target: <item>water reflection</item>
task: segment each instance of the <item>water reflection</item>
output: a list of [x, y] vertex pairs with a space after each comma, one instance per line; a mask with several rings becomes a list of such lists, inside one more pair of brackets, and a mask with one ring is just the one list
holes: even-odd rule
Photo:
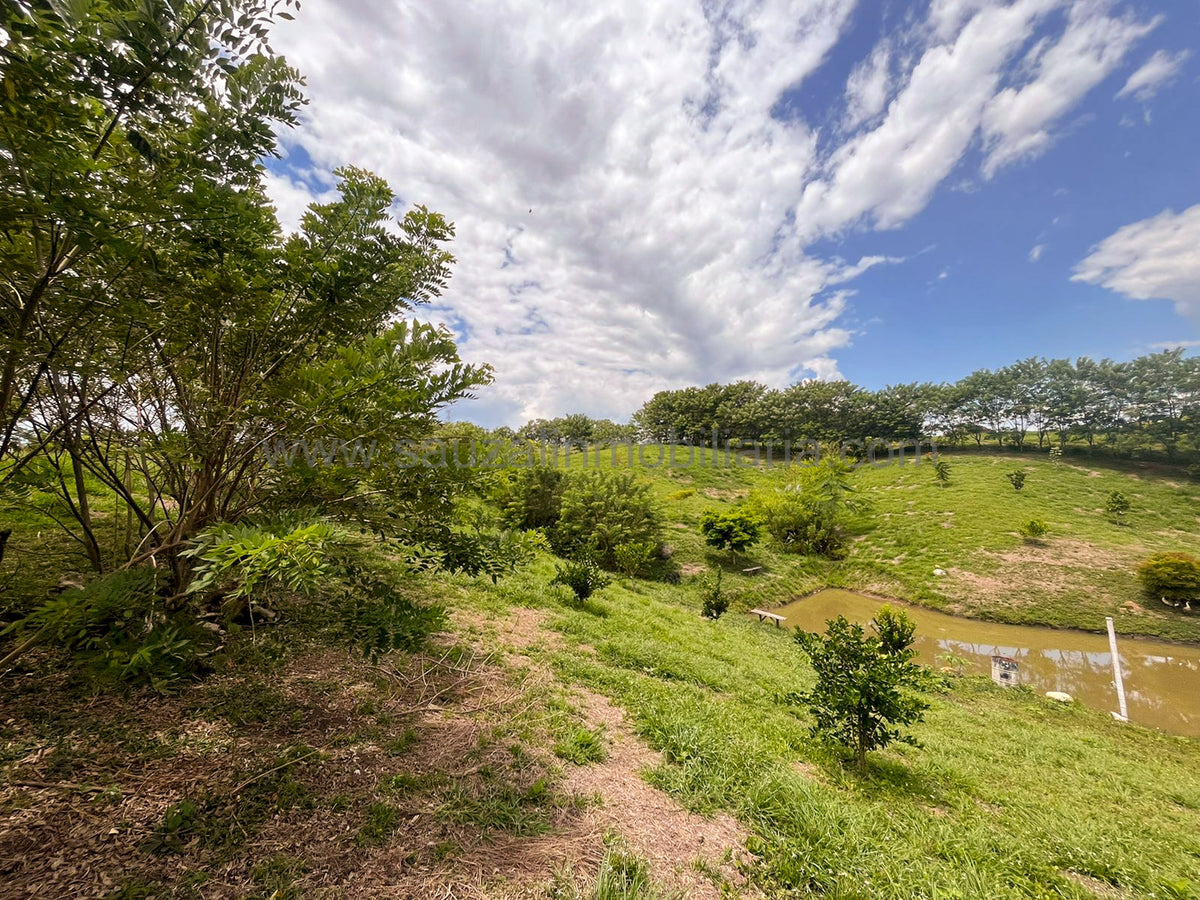
[[[945, 664], [947, 654], [965, 661], [965, 670], [990, 675], [994, 656], [1008, 657], [1017, 662], [1019, 682], [1040, 692], [1062, 691], [1091, 706], [1107, 710], [1117, 710], [1111, 656], [1106, 635], [1044, 628], [997, 624], [954, 617], [918, 607], [904, 605], [917, 624], [916, 648], [923, 663], [935, 666]], [[1200, 737], [1200, 647], [1117, 637], [1131, 722]], [[823, 632], [825, 620], [840, 615], [864, 623], [874, 616], [884, 601], [832, 588], [775, 610], [786, 617], [786, 625]]]

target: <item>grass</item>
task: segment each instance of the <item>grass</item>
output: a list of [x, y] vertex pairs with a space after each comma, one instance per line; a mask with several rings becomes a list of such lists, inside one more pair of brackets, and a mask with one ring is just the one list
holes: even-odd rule
[[1094, 879], [1138, 897], [1200, 897], [1196, 874], [1200, 851], [1200, 745], [1197, 741], [1114, 724], [1103, 713], [1053, 703], [1023, 689], [1003, 690], [977, 678], [949, 679], [932, 698], [933, 707], [914, 732], [923, 745], [873, 753], [868, 778], [852, 776], [839, 756], [812, 739], [805, 710], [782, 702], [783, 693], [809, 686], [810, 674], [789, 634], [735, 614], [714, 622], [701, 618], [698, 600], [685, 588], [646, 582], [610, 586], [593, 600], [598, 611], [582, 611], [543, 586], [554, 569], [543, 559], [532, 571], [496, 585], [464, 581], [460, 608], [535, 605], [549, 612], [567, 648], [542, 652], [561, 678], [612, 696], [629, 711], [641, 736], [663, 755], [650, 780], [694, 811], [728, 810], [753, 829], [752, 850], [762, 858], [752, 877], [770, 896], [816, 894], [854, 897], [1090, 897], [1080, 880]]
[[[705, 510], [730, 508], [746, 499], [752, 491], [782, 481], [786, 471], [779, 463], [770, 470], [725, 464], [724, 456], [696, 450], [693, 466], [641, 467], [667, 520], [666, 536], [680, 562], [692, 569], [720, 567], [731, 576], [722, 587], [744, 599], [740, 607], [777, 605], [824, 587], [839, 587], [892, 596], [953, 613], [1004, 622], [1103, 631], [1105, 616], [1113, 616], [1120, 633], [1200, 642], [1200, 617], [1168, 608], [1143, 593], [1133, 573], [1138, 562], [1150, 553], [1174, 549], [1200, 555], [1200, 484], [1149, 463], [1089, 461], [1076, 455], [1054, 464], [1043, 453], [945, 452], [940, 456], [950, 464], [950, 485], [941, 488], [928, 461], [861, 468], [854, 475], [858, 496], [868, 502], [869, 512], [849, 520], [849, 556], [842, 562], [779, 552], [765, 540], [736, 559], [705, 546], [698, 527]], [[1104, 513], [1107, 496], [1118, 489], [1133, 505], [1121, 524]], [[1018, 530], [1033, 517], [1045, 521], [1049, 532], [1035, 545], [1027, 545]], [[1024, 489], [1016, 492], [1006, 475], [1018, 467], [1027, 473]], [[745, 578], [741, 570], [761, 565], [767, 577]], [[611, 465], [611, 454], [600, 453], [600, 466]], [[572, 466], [582, 466], [577, 453]]]
[[[1038, 455], [949, 453], [950, 483], [940, 488], [929, 465], [859, 470], [856, 481], [871, 510], [850, 522], [850, 554], [839, 562], [783, 554], [764, 543], [736, 559], [705, 547], [697, 526], [706, 509], [731, 507], [783, 473], [707, 467], [647, 469], [683, 579], [678, 585], [621, 577], [580, 606], [550, 583], [557, 560], [547, 555], [499, 583], [457, 575], [414, 578], [411, 590], [447, 606], [453, 626], [437, 666], [404, 669], [405, 656], [393, 653], [380, 667], [342, 661], [289, 669], [301, 653], [327, 652], [281, 627], [233, 645], [212, 663], [218, 674], [172, 698], [89, 693], [48, 667], [2, 685], [13, 718], [0, 724], [0, 764], [11, 777], [115, 788], [113, 792], [55, 797], [11, 790], [2, 815], [44, 814], [65, 836], [76, 826], [63, 803], [88, 804], [89, 819], [118, 823], [128, 855], [142, 871], [114, 872], [115, 896], [196, 896], [205, 871], [223, 865], [251, 896], [301, 896], [328, 877], [320, 860], [350, 856], [357, 867], [382, 854], [440, 870], [478, 842], [546, 836], [580, 798], [558, 793], [561, 772], [604, 759], [607, 734], [584, 723], [568, 699], [575, 685], [605, 695], [624, 708], [639, 737], [661, 754], [646, 778], [692, 811], [732, 813], [749, 831], [748, 884], [770, 897], [913, 898], [1200, 898], [1200, 741], [1113, 723], [1104, 713], [1051, 702], [1023, 688], [1002, 690], [983, 678], [946, 676], [933, 687], [926, 721], [912, 730], [919, 743], [872, 754], [865, 778], [811, 734], [808, 713], [782, 698], [811, 684], [811, 673], [789, 633], [737, 613], [830, 586], [864, 590], [970, 615], [1012, 622], [1097, 629], [1113, 614], [1122, 632], [1200, 641], [1200, 619], [1144, 598], [1131, 572], [1138, 559], [1161, 550], [1200, 552], [1195, 484], [1136, 465], [1053, 463]], [[570, 876], [557, 877], [546, 896], [572, 899], [663, 898], [646, 862], [614, 839], [586, 891]], [[557, 637], [519, 649], [552, 674], [548, 683], [505, 682], [494, 622], [522, 608], [536, 608]], [[716, 622], [701, 617], [701, 580], [713, 567], [721, 567], [732, 611]], [[495, 707], [471, 685], [485, 666], [512, 705]], [[1102, 514], [1106, 496], [1115, 489], [1133, 502], [1123, 525]], [[1043, 547], [1026, 546], [1017, 528], [1034, 517], [1047, 522]], [[453, 709], [460, 680], [463, 700], [490, 712], [455, 725]], [[1019, 493], [1005, 476], [1018, 466], [1028, 473]], [[437, 715], [412, 715], [434, 697]], [[75, 853], [97, 855], [98, 839]]]

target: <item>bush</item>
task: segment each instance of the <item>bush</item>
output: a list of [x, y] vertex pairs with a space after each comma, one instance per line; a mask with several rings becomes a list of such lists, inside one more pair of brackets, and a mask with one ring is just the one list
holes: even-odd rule
[[508, 527], [525, 530], [536, 529], [550, 529], [559, 522], [563, 495], [567, 485], [567, 475], [559, 469], [547, 466], [534, 466], [510, 471], [495, 487], [493, 497], [500, 509], [502, 522]]
[[1048, 529], [1043, 520], [1033, 518], [1019, 525], [1018, 530], [1022, 537], [1029, 542], [1036, 542], [1048, 533]]
[[735, 509], [725, 513], [715, 510], [711, 510], [705, 513], [701, 520], [700, 529], [707, 544], [721, 550], [729, 550], [736, 554], [742, 552], [757, 542], [761, 531], [761, 522], [756, 516], [744, 509]]
[[1174, 602], [1186, 602], [1200, 599], [1200, 561], [1190, 554], [1179, 552], [1165, 552], [1151, 555], [1138, 566], [1137, 574], [1147, 594]]
[[718, 568], [715, 578], [705, 582], [702, 588], [702, 616], [712, 620], [718, 620], [727, 610], [729, 606], [729, 600], [723, 593], [721, 584], [722, 578], [722, 572]]
[[847, 513], [862, 510], [862, 505], [849, 496], [855, 491], [850, 481], [850, 470], [834, 456], [820, 463], [811, 463], [792, 470], [787, 483], [772, 490], [755, 492], [751, 498], [751, 504], [769, 534], [784, 550], [841, 559], [845, 554], [841, 524]]
[[622, 544], [615, 548], [614, 554], [616, 567], [629, 577], [637, 577], [645, 572], [656, 549], [656, 545], [652, 542], [633, 542]]
[[4, 634], [14, 633], [25, 648], [38, 643], [60, 647], [70, 652], [73, 663], [97, 681], [149, 686], [164, 692], [185, 679], [195, 676], [200, 671], [200, 655], [211, 643], [211, 637], [187, 612], [166, 610], [157, 592], [156, 571], [147, 567], [119, 571], [45, 601], [25, 618], [4, 629]]
[[622, 545], [636, 543], [652, 543], [656, 548], [661, 542], [661, 528], [658, 515], [651, 501], [648, 485], [636, 479], [633, 473], [615, 473], [602, 471], [571, 477], [563, 494], [560, 518], [557, 524], [548, 534], [551, 546], [557, 554], [565, 558], [589, 555], [603, 568], [612, 569], [617, 567], [616, 550]]
[[913, 738], [901, 732], [899, 727], [921, 721], [928, 704], [910, 690], [919, 686], [921, 670], [912, 661], [916, 654], [911, 648], [915, 627], [906, 613], [884, 606], [872, 624], [875, 634], [868, 634], [861, 625], [849, 623], [842, 615], [828, 622], [825, 635], [798, 631], [795, 639], [809, 658], [818, 680], [811, 691], [789, 695], [787, 699], [807, 704], [816, 720], [810, 731], [814, 737], [853, 750], [859, 771], [866, 771], [866, 753], [898, 741], [915, 745]]
[[1105, 503], [1105, 511], [1111, 519], [1117, 522], [1123, 522], [1125, 517], [1131, 509], [1131, 504], [1127, 497], [1121, 492], [1114, 490], [1107, 495]]
[[1016, 491], [1020, 491], [1024, 486], [1027, 475], [1025, 471], [1019, 469], [1008, 473], [1006, 477], [1010, 482]]
[[188, 593], [200, 593], [216, 587], [224, 587], [226, 595], [232, 599], [246, 598], [272, 583], [294, 591], [308, 593], [330, 573], [326, 565], [327, 548], [335, 539], [335, 533], [327, 523], [317, 522], [294, 526], [217, 525], [200, 534], [194, 547], [182, 555], [199, 558], [195, 577], [188, 589]]
[[608, 585], [610, 580], [591, 559], [569, 561], [557, 569], [555, 578], [551, 580], [550, 585], [563, 585], [571, 590], [576, 600], [581, 604], [585, 602], [595, 593]]

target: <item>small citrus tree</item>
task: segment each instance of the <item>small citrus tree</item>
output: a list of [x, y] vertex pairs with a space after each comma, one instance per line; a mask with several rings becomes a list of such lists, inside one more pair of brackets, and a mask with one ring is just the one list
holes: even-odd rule
[[736, 509], [724, 513], [713, 510], [707, 511], [701, 519], [700, 530], [707, 544], [721, 550], [728, 550], [736, 554], [744, 551], [757, 542], [761, 532], [761, 521], [747, 510]]
[[929, 704], [913, 691], [919, 686], [920, 668], [912, 661], [916, 654], [912, 648], [915, 626], [906, 613], [884, 606], [871, 624], [873, 633], [841, 616], [827, 622], [825, 635], [797, 631], [796, 639], [816, 672], [816, 685], [809, 691], [790, 695], [789, 699], [807, 704], [815, 719], [811, 732], [815, 737], [852, 750], [858, 770], [865, 773], [867, 753], [897, 741], [916, 745], [915, 739], [901, 731], [901, 727], [922, 721]]
[[1179, 552], [1164, 552], [1154, 554], [1146, 558], [1138, 567], [1138, 576], [1147, 594], [1174, 602], [1187, 602], [1200, 599], [1200, 560], [1190, 554]]

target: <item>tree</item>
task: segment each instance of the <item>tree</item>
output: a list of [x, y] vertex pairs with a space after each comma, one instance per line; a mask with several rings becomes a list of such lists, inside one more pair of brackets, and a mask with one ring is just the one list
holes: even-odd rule
[[1005, 475], [1016, 491], [1022, 490], [1025, 484], [1027, 474], [1024, 470], [1018, 469], [1010, 472]]
[[736, 509], [724, 513], [714, 510], [707, 511], [701, 519], [700, 530], [707, 544], [721, 550], [728, 550], [735, 554], [740, 553], [757, 542], [761, 531], [761, 521], [748, 510]]
[[946, 460], [939, 460], [934, 467], [934, 471], [935, 477], [940, 486], [944, 488], [949, 485], [951, 476], [951, 466]]
[[1126, 495], [1119, 491], [1114, 490], [1107, 495], [1105, 503], [1105, 511], [1111, 519], [1119, 524], [1124, 524], [1124, 521], [1131, 508], [1131, 504]]
[[751, 507], [773, 539], [785, 550], [837, 558], [845, 555], [842, 527], [847, 514], [863, 511], [865, 505], [853, 496], [855, 492], [849, 467], [838, 458], [828, 458], [790, 469], [785, 482], [773, 488], [756, 491], [750, 497]]
[[868, 752], [886, 747], [894, 741], [915, 744], [914, 739], [901, 731], [901, 727], [922, 721], [929, 704], [913, 692], [919, 684], [920, 668], [912, 662], [916, 654], [912, 647], [916, 627], [904, 612], [884, 606], [871, 623], [873, 634], [842, 616], [827, 621], [825, 635], [797, 631], [796, 641], [808, 657], [816, 675], [816, 684], [810, 691], [790, 695], [790, 699], [807, 704], [815, 719], [811, 732], [816, 737], [852, 750], [859, 772], [865, 772]]

